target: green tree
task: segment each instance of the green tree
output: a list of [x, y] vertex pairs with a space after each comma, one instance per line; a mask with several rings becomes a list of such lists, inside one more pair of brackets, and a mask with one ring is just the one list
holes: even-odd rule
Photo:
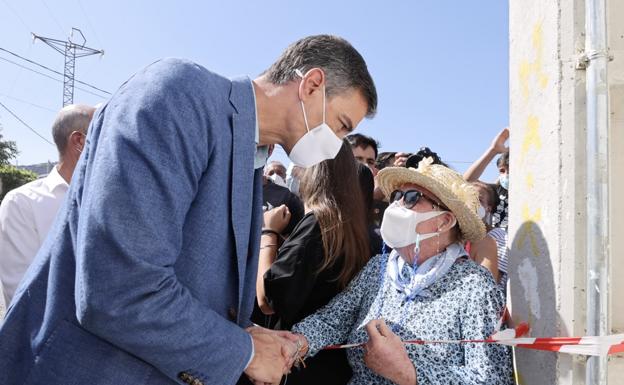
[[0, 135], [0, 203], [7, 192], [33, 180], [37, 179], [37, 175], [31, 171], [18, 169], [10, 165], [10, 160], [16, 157], [18, 153], [17, 147], [15, 141], [4, 141], [1, 132]]
[[10, 164], [10, 160], [14, 158], [18, 155], [18, 152], [16, 144], [14, 141], [7, 141], [3, 140], [3, 136], [0, 132], [0, 166], [5, 166]]
[[0, 166], [0, 177], [2, 188], [0, 194], [0, 203], [6, 194], [6, 193], [20, 186], [36, 179], [38, 175], [33, 172], [26, 170], [19, 169], [15, 167], [9, 165], [7, 166]]

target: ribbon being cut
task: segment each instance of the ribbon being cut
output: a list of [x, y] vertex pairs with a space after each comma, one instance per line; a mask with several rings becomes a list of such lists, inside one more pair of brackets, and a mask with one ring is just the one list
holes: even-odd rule
[[[624, 334], [618, 334], [603, 336], [565, 337], [522, 337], [528, 333], [530, 329], [528, 323], [521, 323], [516, 328], [499, 331], [487, 339], [479, 340], [408, 340], [402, 341], [406, 344], [453, 344], [476, 343], [498, 344], [530, 349], [593, 356], [605, 356], [624, 352]], [[338, 349], [345, 349], [357, 347], [364, 345], [364, 343], [359, 344], [334, 345], [324, 348], [329, 350]]]

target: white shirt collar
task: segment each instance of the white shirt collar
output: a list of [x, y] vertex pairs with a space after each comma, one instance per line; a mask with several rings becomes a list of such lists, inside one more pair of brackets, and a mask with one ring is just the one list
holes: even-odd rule
[[50, 173], [46, 176], [43, 182], [52, 193], [55, 189], [59, 187], [63, 187], [68, 188], [69, 186], [68, 184], [60, 174], [58, 171], [57, 166], [54, 166]]
[[259, 125], [258, 118], [257, 103], [255, 93], [255, 86], [252, 80], [252, 91], [254, 99], [255, 119], [255, 143], [256, 145], [254, 161], [254, 169], [257, 169], [261, 167], [264, 167], [268, 158], [268, 146], [258, 146], [259, 140]]

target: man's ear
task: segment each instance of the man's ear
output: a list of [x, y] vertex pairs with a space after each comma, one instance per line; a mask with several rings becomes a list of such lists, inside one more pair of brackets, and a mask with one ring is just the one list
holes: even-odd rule
[[69, 141], [69, 145], [73, 148], [78, 148], [82, 150], [84, 148], [86, 137], [84, 134], [78, 131], [74, 131], [70, 134]]
[[299, 96], [300, 100], [304, 101], [308, 100], [313, 94], [319, 91], [323, 91], [323, 88], [325, 84], [325, 75], [323, 70], [319, 68], [312, 68], [304, 74], [301, 82], [299, 88]]

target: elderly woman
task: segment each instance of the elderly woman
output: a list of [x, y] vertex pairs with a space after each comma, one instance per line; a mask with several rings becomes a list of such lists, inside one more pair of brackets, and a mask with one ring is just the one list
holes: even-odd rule
[[301, 357], [313, 356], [326, 346], [345, 343], [362, 345], [348, 350], [347, 355], [354, 374], [349, 384], [512, 384], [511, 358], [508, 349], [500, 345], [477, 343], [451, 343], [403, 344], [403, 340], [447, 341], [464, 339], [475, 340], [487, 338], [493, 333], [503, 310], [503, 300], [500, 289], [488, 272], [469, 259], [462, 245], [463, 240], [477, 241], [485, 236], [485, 228], [477, 213], [479, 205], [478, 194], [459, 174], [441, 165], [432, 165], [430, 158], [421, 162], [418, 169], [392, 167], [379, 171], [378, 182], [391, 203], [384, 215], [381, 231], [385, 243], [394, 248], [393, 252], [373, 258], [347, 288], [326, 306], [293, 327], [297, 337]]

